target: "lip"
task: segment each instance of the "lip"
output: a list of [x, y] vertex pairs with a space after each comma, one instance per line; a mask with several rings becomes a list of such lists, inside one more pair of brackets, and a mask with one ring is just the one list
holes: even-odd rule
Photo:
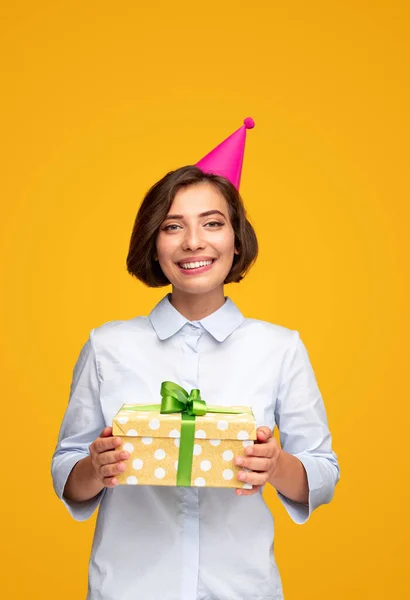
[[211, 257], [205, 258], [196, 258], [194, 259], [179, 261], [182, 263], [192, 262], [207, 261], [212, 260], [213, 262], [209, 265], [196, 268], [189, 269], [185, 269], [181, 267], [179, 263], [176, 264], [180, 272], [187, 276], [191, 276], [204, 273], [210, 270], [214, 265], [217, 259]]
[[215, 261], [216, 259], [215, 257], [205, 256], [194, 256], [196, 257], [191, 257], [182, 259], [181, 261], [177, 261], [177, 264], [183, 264], [193, 262], [208, 261], [210, 260]]

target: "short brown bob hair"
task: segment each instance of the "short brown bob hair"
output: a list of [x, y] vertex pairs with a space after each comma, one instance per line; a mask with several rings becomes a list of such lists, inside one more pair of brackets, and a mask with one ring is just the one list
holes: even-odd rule
[[155, 260], [156, 244], [159, 229], [166, 217], [178, 191], [182, 188], [203, 183], [210, 183], [227, 201], [229, 213], [235, 236], [235, 246], [239, 253], [234, 255], [233, 264], [224, 283], [239, 282], [245, 275], [256, 259], [258, 252], [258, 243], [254, 229], [247, 219], [245, 209], [239, 192], [231, 182], [222, 176], [204, 173], [197, 166], [186, 166], [170, 172], [152, 186], [145, 196], [137, 214], [133, 229], [126, 263], [128, 272], [139, 279], [150, 287], [167, 286], [170, 282], [161, 269], [159, 262]]

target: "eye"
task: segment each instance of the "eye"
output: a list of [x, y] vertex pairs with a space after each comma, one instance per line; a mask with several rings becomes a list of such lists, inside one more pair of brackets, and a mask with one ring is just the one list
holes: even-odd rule
[[180, 225], [175, 224], [171, 224], [166, 226], [163, 228], [163, 231], [174, 231], [179, 228], [180, 228]]
[[222, 222], [216, 221], [213, 221], [206, 223], [205, 226], [209, 226], [211, 228], [218, 228], [224, 226], [224, 223]]

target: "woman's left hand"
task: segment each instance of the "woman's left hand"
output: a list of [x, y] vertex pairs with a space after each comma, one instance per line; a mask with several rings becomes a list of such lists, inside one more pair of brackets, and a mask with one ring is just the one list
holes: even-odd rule
[[235, 458], [235, 464], [248, 469], [251, 471], [240, 471], [237, 476], [238, 480], [251, 484], [254, 487], [250, 490], [242, 489], [236, 489], [236, 495], [252, 495], [259, 491], [273, 476], [279, 460], [282, 450], [268, 427], [262, 426], [257, 429], [257, 444], [245, 447], [245, 456], [239, 456]]

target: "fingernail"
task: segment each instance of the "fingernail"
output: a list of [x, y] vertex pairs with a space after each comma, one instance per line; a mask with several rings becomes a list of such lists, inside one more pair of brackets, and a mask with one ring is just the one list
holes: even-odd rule
[[121, 454], [121, 458], [126, 460], [129, 459], [129, 454], [128, 452], [124, 452]]
[[245, 449], [245, 454], [247, 455], [251, 455], [252, 453], [252, 447], [248, 447], [246, 448]]
[[235, 459], [235, 464], [240, 466], [241, 465], [243, 464], [243, 459], [239, 457]]
[[236, 490], [236, 495], [238, 495], [238, 496], [242, 495], [242, 491], [239, 489]]
[[242, 471], [238, 474], [238, 479], [242, 480], [240, 481], [245, 481], [246, 479], [246, 473]]

